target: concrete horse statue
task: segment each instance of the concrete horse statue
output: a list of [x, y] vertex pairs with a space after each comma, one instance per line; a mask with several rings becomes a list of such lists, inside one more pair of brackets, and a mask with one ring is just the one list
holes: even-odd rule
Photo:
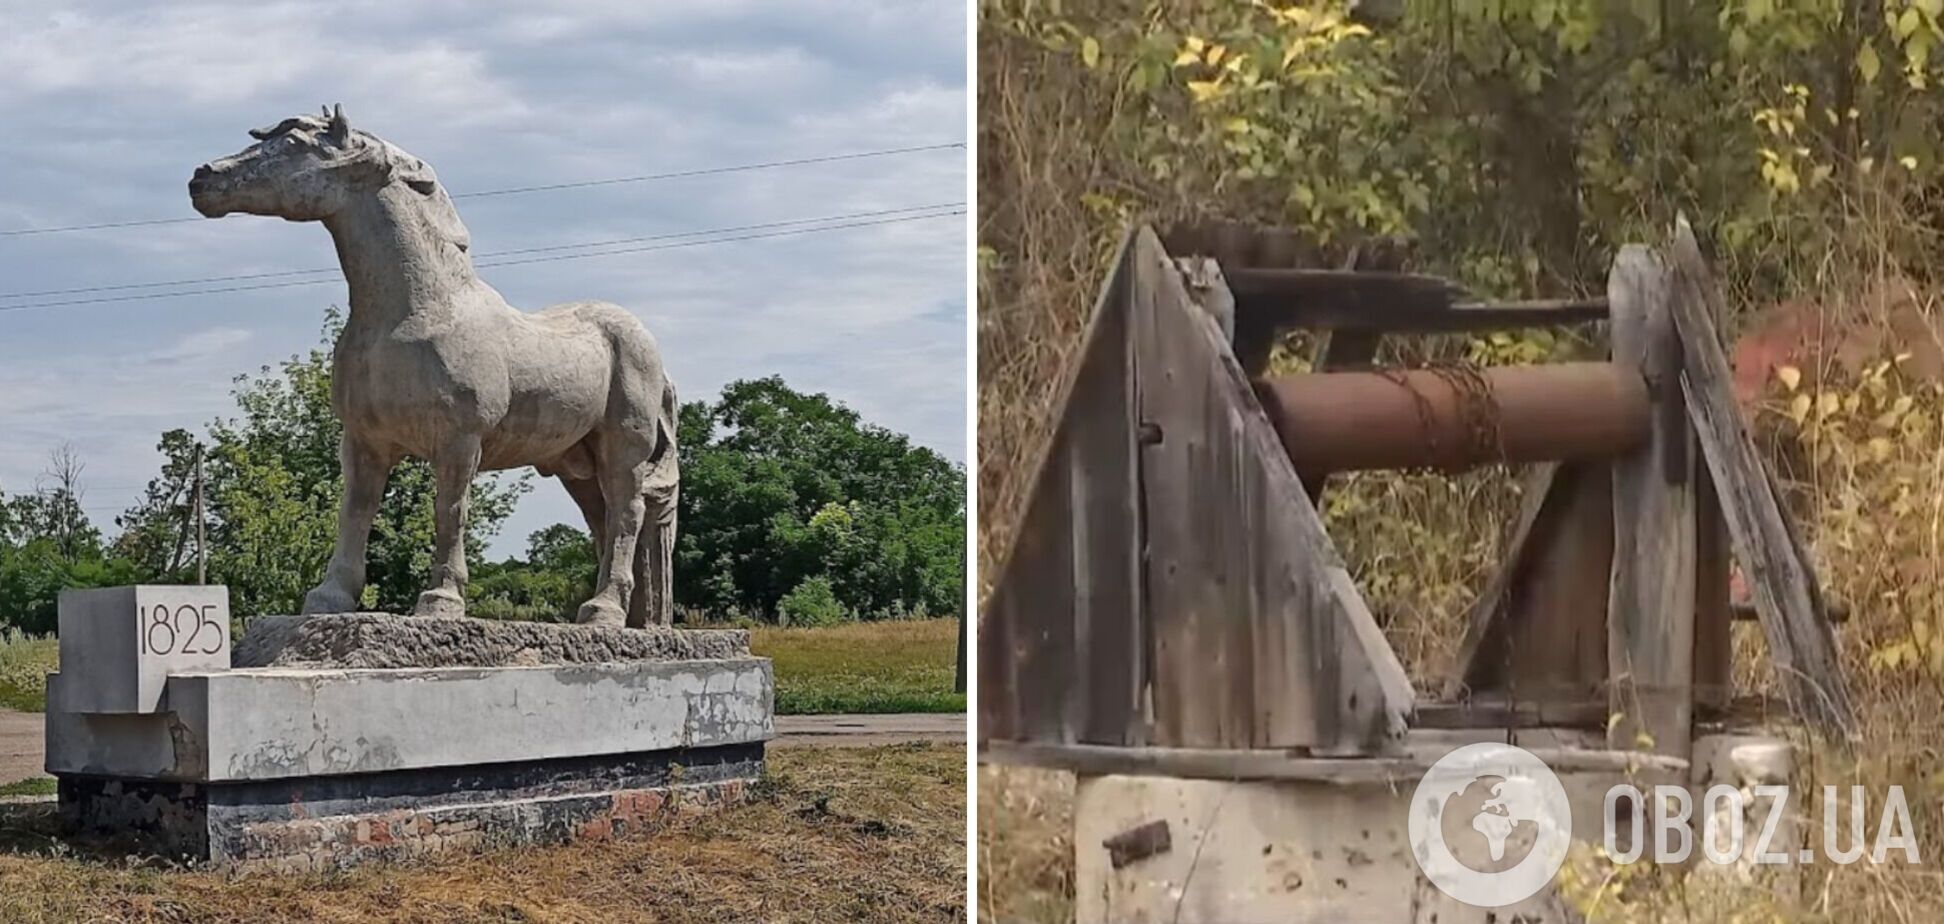
[[570, 302], [531, 314], [517, 311], [475, 273], [468, 234], [446, 190], [425, 162], [366, 132], [352, 129], [340, 107], [249, 132], [257, 144], [198, 167], [188, 185], [193, 206], [207, 218], [236, 212], [323, 223], [333, 238], [349, 291], [349, 318], [333, 354], [332, 406], [343, 425], [341, 461], [345, 481], [335, 551], [322, 582], [305, 597], [305, 614], [356, 611], [365, 580], [367, 540], [391, 468], [406, 455], [425, 458], [436, 471], [436, 549], [429, 588], [417, 600], [415, 615], [463, 616], [467, 571], [463, 537], [469, 490], [476, 473], [528, 465], [562, 480], [586, 518], [601, 556], [596, 592], [577, 612], [580, 623], [640, 626], [672, 622], [671, 574], [679, 476], [675, 443], [678, 403], [654, 338], [629, 311], [607, 302]]

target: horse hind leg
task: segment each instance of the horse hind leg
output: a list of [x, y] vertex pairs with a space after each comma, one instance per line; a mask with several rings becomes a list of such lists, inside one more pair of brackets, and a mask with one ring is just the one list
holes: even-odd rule
[[644, 485], [645, 516], [634, 562], [635, 592], [629, 607], [628, 626], [672, 626], [674, 611], [672, 576], [679, 504], [679, 467], [676, 437], [679, 402], [671, 382], [664, 387], [661, 419], [657, 423], [657, 443], [650, 457], [650, 466]]
[[646, 508], [634, 562], [635, 592], [631, 600], [627, 623], [630, 627], [671, 626], [673, 621], [672, 561], [676, 537], [678, 505], [675, 486], [671, 483], [664, 489], [654, 484], [651, 476], [651, 483], [643, 498]]

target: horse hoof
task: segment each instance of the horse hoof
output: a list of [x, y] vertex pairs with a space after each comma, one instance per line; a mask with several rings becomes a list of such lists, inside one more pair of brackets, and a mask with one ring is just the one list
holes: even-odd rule
[[414, 609], [413, 615], [419, 617], [462, 617], [466, 614], [463, 598], [457, 594], [447, 590], [429, 590], [421, 594]]
[[311, 590], [306, 594], [301, 611], [303, 615], [352, 613], [357, 610], [356, 601], [334, 588], [320, 587]]
[[606, 627], [625, 627], [625, 616], [619, 607], [609, 602], [596, 600], [587, 602], [579, 608], [576, 620], [578, 624]]

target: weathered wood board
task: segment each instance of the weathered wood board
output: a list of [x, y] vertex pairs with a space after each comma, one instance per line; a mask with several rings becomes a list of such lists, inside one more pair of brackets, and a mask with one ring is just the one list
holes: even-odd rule
[[1655, 408], [1647, 444], [1612, 461], [1614, 543], [1608, 611], [1609, 706], [1614, 718], [1607, 729], [1612, 748], [1649, 750], [1685, 758], [1689, 752], [1692, 727], [1696, 517], [1690, 428], [1678, 382], [1682, 350], [1671, 309], [1668, 273], [1663, 261], [1643, 245], [1626, 245], [1616, 257], [1608, 281], [1612, 361], [1638, 370], [1648, 384]]
[[1730, 371], [1713, 319], [1720, 315], [1720, 295], [1687, 221], [1679, 221], [1668, 257], [1672, 272], [1674, 317], [1684, 345], [1681, 385], [1726, 522], [1731, 544], [1747, 579], [1780, 681], [1796, 714], [1816, 723], [1829, 733], [1845, 736], [1855, 733], [1854, 711], [1811, 564], [1792, 534], [1779, 496], [1732, 396]]
[[1371, 753], [1402, 731], [1413, 700], [1407, 678], [1353, 586], [1216, 321], [1191, 298], [1177, 267], [1150, 230], [1132, 235], [1095, 312], [1072, 376], [1063, 388], [1059, 423], [1035, 482], [1015, 545], [988, 600], [981, 631], [981, 735], [996, 742], [1303, 750], [1336, 754]]
[[1508, 539], [1499, 571], [1469, 612], [1466, 633], [1443, 693], [1447, 700], [1464, 700], [1484, 693], [1532, 701], [1577, 702], [1604, 695], [1607, 672], [1607, 594], [1613, 550], [1610, 466], [1596, 462], [1537, 464], [1526, 479], [1521, 510]]

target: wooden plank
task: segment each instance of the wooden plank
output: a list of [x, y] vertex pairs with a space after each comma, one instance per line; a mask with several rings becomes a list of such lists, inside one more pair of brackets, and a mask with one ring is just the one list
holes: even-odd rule
[[1133, 397], [1132, 336], [1127, 290], [1123, 285], [1120, 297], [1102, 302], [1093, 324], [1070, 400], [1063, 411], [1062, 434], [1072, 533], [1073, 664], [1062, 672], [1079, 688], [1072, 721], [1077, 740], [1103, 744], [1139, 744], [1145, 741], [1145, 721], [1140, 709], [1145, 643], [1141, 623], [1141, 547], [1137, 464], [1137, 405]]
[[[1150, 313], [1140, 336], [1142, 420], [1158, 426], [1161, 441], [1142, 449], [1142, 475], [1149, 544], [1149, 615], [1155, 639], [1154, 698], [1155, 742], [1178, 746], [1308, 747], [1352, 753], [1367, 752], [1401, 731], [1412, 701], [1409, 682], [1345, 571], [1243, 372], [1212, 320], [1189, 304], [1179, 277], [1156, 241], [1151, 260], [1137, 249], [1138, 286], [1159, 285], [1155, 299], [1136, 297], [1136, 305]], [[1183, 637], [1192, 625], [1201, 643]]]
[[1251, 583], [1231, 545], [1238, 533], [1230, 516], [1210, 516], [1211, 512], [1240, 512], [1226, 423], [1209, 411], [1219, 400], [1210, 371], [1217, 348], [1226, 353], [1218, 330], [1213, 343], [1200, 332], [1215, 322], [1191, 300], [1169, 256], [1150, 232], [1135, 240], [1131, 263], [1137, 331], [1136, 366], [1140, 373], [1140, 419], [1158, 430], [1159, 440], [1143, 446], [1140, 459], [1148, 564], [1146, 588], [1153, 649], [1153, 741], [1177, 747], [1242, 747], [1252, 739], [1253, 677], [1248, 639], [1252, 628], [1246, 593]]
[[1608, 576], [1612, 557], [1611, 484], [1608, 465], [1598, 462], [1577, 462], [1535, 467], [1528, 478], [1519, 519], [1514, 526], [1500, 570], [1472, 607], [1463, 643], [1444, 692], [1447, 699], [1475, 698], [1481, 694], [1515, 695], [1521, 699], [1575, 701], [1603, 694], [1607, 669], [1606, 633]]
[[[1481, 652], [1487, 650], [1487, 642], [1506, 609], [1513, 580], [1530, 554], [1528, 548], [1534, 529], [1549, 498], [1560, 468], [1560, 463], [1547, 462], [1535, 465], [1527, 472], [1522, 489], [1521, 506], [1501, 553], [1501, 565], [1488, 586], [1473, 603], [1466, 617], [1467, 627], [1443, 689], [1443, 697], [1448, 700], [1466, 698], [1475, 679], [1482, 689], [1493, 684], [1486, 677], [1489, 668], [1480, 662]], [[1502, 651], [1487, 661], [1498, 662], [1503, 660]]]
[[[1101, 329], [1116, 322], [1125, 325], [1131, 231], [1112, 263], [1079, 348], [1056, 390], [1055, 407], [1060, 409], [1053, 432], [1032, 463], [1033, 483], [1012, 547], [1007, 550], [980, 618], [978, 645], [980, 736], [991, 739], [1008, 740], [1037, 737], [1070, 741], [1095, 707], [1085, 693], [1089, 665], [1077, 662], [1074, 636], [1077, 586], [1073, 576], [1076, 559], [1086, 568], [1092, 560], [1113, 558], [1075, 551], [1073, 471], [1085, 465], [1071, 458], [1073, 424], [1067, 412], [1091, 357], [1110, 336]], [[1111, 599], [1086, 607], [1090, 645], [1098, 640], [1108, 617], [1095, 616]], [[1105, 493], [1082, 491], [1083, 502], [1090, 504]], [[1137, 632], [1126, 644], [1138, 653], [1142, 644]], [[1138, 534], [1124, 540], [1138, 551]]]
[[[1079, 669], [1074, 616], [1081, 591], [1074, 568], [1070, 468], [1064, 464], [1048, 467], [1015, 545], [1008, 598], [1013, 607], [1014, 679], [1020, 739], [1068, 743], [1077, 740], [1078, 715], [1083, 711], [1087, 680]], [[1062, 459], [1071, 448], [1063, 432], [1054, 459]]]
[[1657, 408], [1646, 445], [1611, 461], [1614, 540], [1608, 613], [1609, 704], [1617, 719], [1608, 725], [1609, 746], [1641, 747], [1683, 758], [1689, 753], [1692, 728], [1696, 518], [1690, 435], [1679, 387], [1680, 341], [1673, 319], [1666, 266], [1646, 247], [1629, 244], [1618, 253], [1608, 279], [1613, 363], [1637, 368], [1648, 383]]
[[991, 591], [979, 616], [978, 643], [976, 653], [979, 675], [977, 702], [979, 740], [1015, 740], [1019, 735], [1015, 704], [1015, 690], [1013, 625], [1015, 618], [1015, 606], [1007, 587], [1002, 584]]
[[[1694, 464], [1696, 481], [1694, 685], [1696, 709], [1725, 709], [1733, 697], [1733, 621], [1742, 617], [1731, 604], [1731, 565], [1729, 541], [1717, 493], [1706, 464]], [[1755, 618], [1751, 607], [1747, 617]]]
[[1735, 403], [1731, 387], [1731, 373], [1712, 319], [1720, 314], [1720, 297], [1688, 223], [1680, 220], [1668, 258], [1672, 268], [1674, 316], [1683, 341], [1682, 389], [1709, 469], [1720, 497], [1734, 554], [1743, 567], [1782, 686], [1795, 713], [1832, 734], [1848, 738], [1856, 731], [1854, 708], [1837, 656], [1832, 632], [1821, 611], [1815, 575], [1790, 532], [1781, 503]]
[[1604, 698], [1593, 700], [1523, 699], [1508, 701], [1501, 697], [1488, 696], [1457, 703], [1419, 703], [1412, 722], [1413, 729], [1516, 728], [1564, 727], [1595, 729], [1604, 728], [1609, 714], [1609, 706]]
[[[1296, 755], [1285, 750], [1182, 748], [1123, 748], [1089, 745], [1008, 744], [995, 742], [980, 755], [984, 763], [1061, 768], [1083, 775], [1117, 774], [1236, 781], [1295, 781], [1346, 785], [1393, 784], [1406, 788], [1416, 785], [1442, 751], [1396, 756], [1334, 758]], [[1644, 770], [1683, 773], [1689, 769], [1688, 760], [1650, 753], [1570, 747], [1527, 747], [1528, 751], [1556, 772], [1626, 773]]]

